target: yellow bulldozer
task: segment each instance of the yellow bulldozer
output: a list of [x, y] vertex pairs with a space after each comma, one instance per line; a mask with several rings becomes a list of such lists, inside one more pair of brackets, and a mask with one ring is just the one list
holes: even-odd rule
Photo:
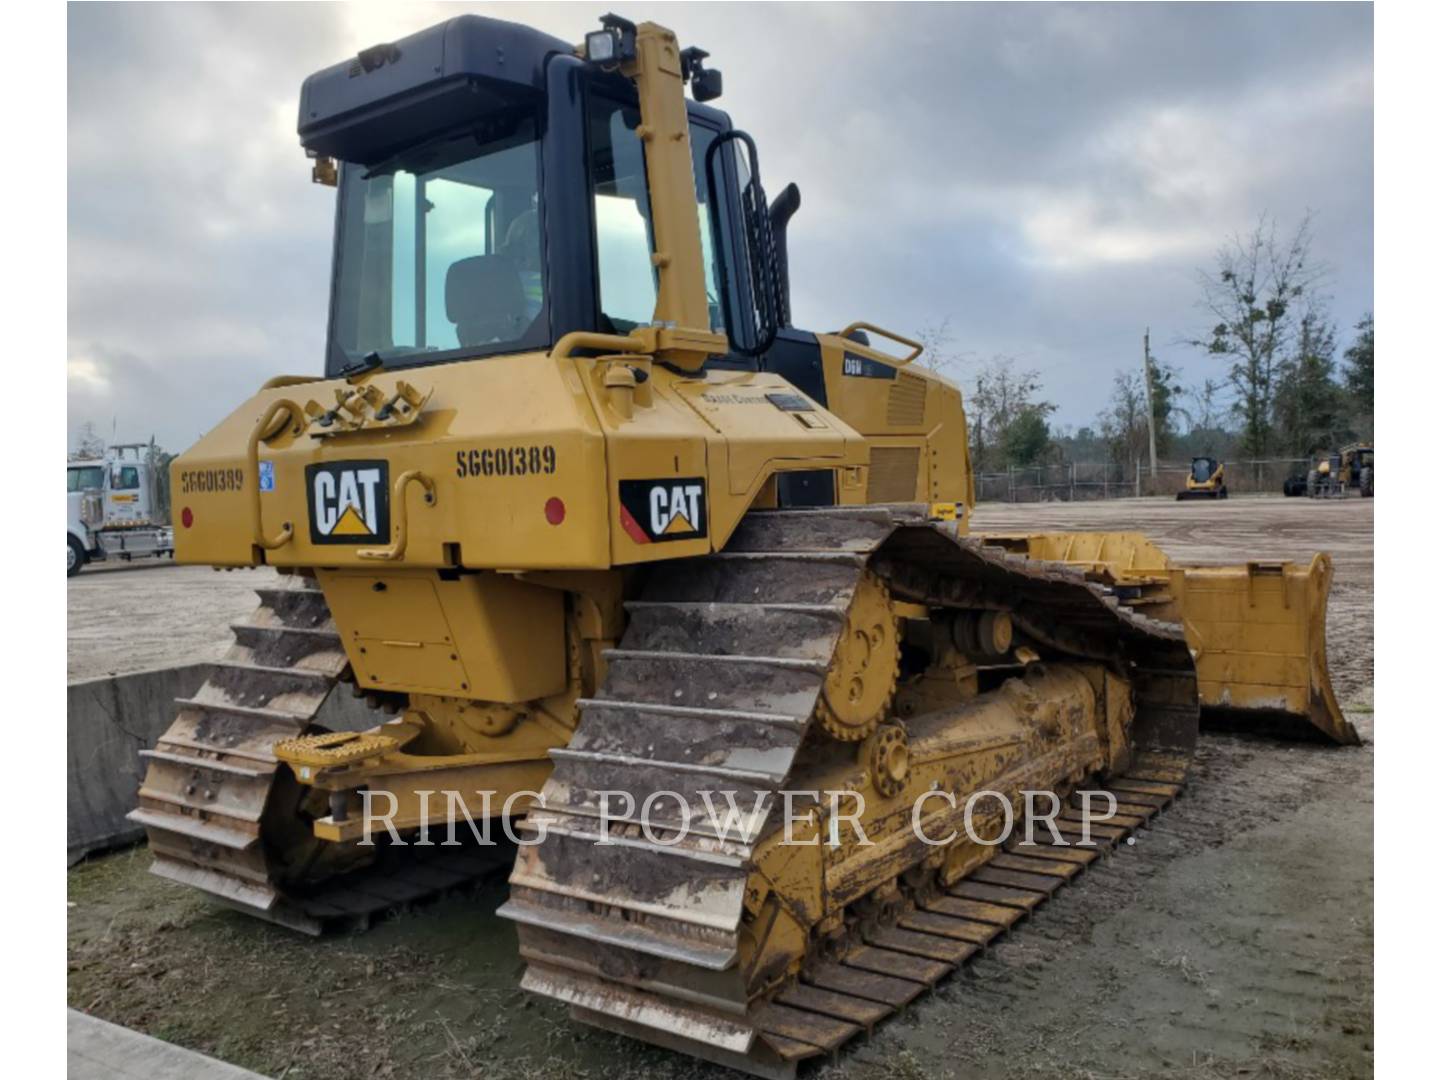
[[[324, 374], [274, 377], [172, 465], [179, 561], [278, 570], [230, 651], [152, 750], [133, 818], [146, 828], [155, 872], [259, 917], [311, 933], [456, 886], [487, 862], [489, 828], [517, 829], [506, 916], [518, 925], [526, 990], [567, 1003], [578, 1019], [763, 1076], [783, 1076], [868, 1029], [948, 974], [1182, 791], [1202, 709], [1298, 721], [1341, 743], [1357, 740], [1332, 697], [1323, 648], [1330, 560], [1181, 567], [1136, 533], [978, 535], [960, 391], [920, 364], [920, 344], [861, 320], [832, 333], [804, 331], [791, 323], [786, 233], [799, 191], [765, 197], [755, 143], [715, 106], [722, 76], [665, 27], [608, 16], [580, 44], [470, 14], [349, 58], [304, 81], [298, 130], [317, 182], [335, 187], [338, 205]], [[316, 710], [343, 683], [380, 710], [367, 732], [321, 731]], [[1016, 814], [1049, 822], [1031, 843], [1010, 835]]]

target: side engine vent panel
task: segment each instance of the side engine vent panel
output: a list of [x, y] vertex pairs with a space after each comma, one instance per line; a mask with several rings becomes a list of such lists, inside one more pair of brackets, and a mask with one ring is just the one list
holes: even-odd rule
[[908, 447], [878, 447], [872, 449], [867, 495], [867, 501], [874, 503], [910, 502], [916, 501], [919, 482], [920, 446]]
[[928, 385], [926, 379], [901, 371], [889, 392], [887, 406], [887, 425], [894, 427], [912, 427], [924, 424], [926, 397]]

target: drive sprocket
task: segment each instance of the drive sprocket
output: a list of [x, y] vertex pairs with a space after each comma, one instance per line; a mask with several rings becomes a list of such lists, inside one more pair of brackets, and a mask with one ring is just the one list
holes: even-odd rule
[[896, 690], [900, 663], [899, 622], [888, 588], [878, 576], [867, 570], [856, 587], [846, 618], [846, 627], [840, 639], [820, 697], [816, 715], [825, 731], [837, 741], [857, 742], [868, 738], [885, 718]]

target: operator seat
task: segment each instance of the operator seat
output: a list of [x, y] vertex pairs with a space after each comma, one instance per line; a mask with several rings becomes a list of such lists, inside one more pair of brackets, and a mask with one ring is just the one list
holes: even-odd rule
[[457, 261], [447, 269], [445, 287], [446, 317], [455, 324], [457, 337], [462, 348], [500, 341], [510, 341], [520, 338], [530, 323], [521, 275], [511, 259], [504, 255], [479, 255]]

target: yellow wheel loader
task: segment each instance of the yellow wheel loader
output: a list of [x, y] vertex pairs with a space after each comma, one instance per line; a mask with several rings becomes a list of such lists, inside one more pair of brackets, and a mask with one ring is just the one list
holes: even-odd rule
[[[1357, 739], [1331, 695], [1323, 646], [1330, 562], [1176, 566], [1139, 534], [974, 535], [974, 492], [960, 391], [921, 365], [919, 343], [860, 320], [833, 333], [801, 330], [790, 319], [785, 231], [799, 192], [765, 197], [755, 143], [714, 106], [722, 77], [664, 27], [609, 16], [578, 45], [512, 24], [468, 15], [358, 54], [305, 80], [298, 129], [316, 181], [337, 188], [336, 237], [324, 374], [273, 378], [172, 466], [180, 561], [280, 571], [230, 652], [152, 750], [134, 818], [147, 828], [155, 872], [251, 913], [309, 933], [463, 883], [491, 862], [486, 830], [521, 822], [504, 915], [518, 923], [526, 990], [566, 1002], [579, 1019], [761, 1075], [778, 1076], [868, 1030], [957, 967], [1181, 792], [1202, 709], [1299, 718], [1341, 743]], [[326, 732], [314, 723], [320, 703], [342, 682], [381, 710], [368, 732]], [[1031, 844], [1010, 834], [1034, 802], [1048, 824]]]
[[1177, 494], [1177, 501], [1183, 501], [1202, 498], [1215, 499], [1228, 499], [1228, 490], [1225, 483], [1224, 464], [1209, 456], [1199, 456], [1192, 458], [1190, 471], [1186, 478], [1186, 488]]

